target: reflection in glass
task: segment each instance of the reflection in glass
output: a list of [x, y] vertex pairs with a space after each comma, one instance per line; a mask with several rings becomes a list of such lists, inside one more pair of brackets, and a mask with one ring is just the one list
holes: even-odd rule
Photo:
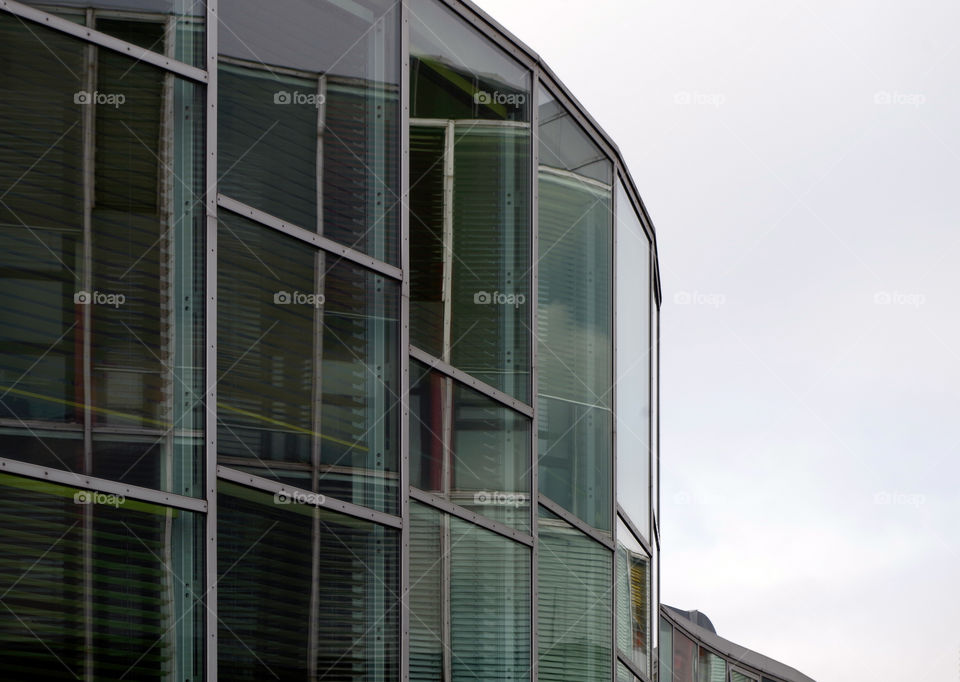
[[649, 540], [650, 510], [650, 347], [650, 243], [622, 184], [618, 181], [616, 199], [617, 222], [616, 236], [617, 299], [618, 303], [616, 376], [617, 488], [617, 499], [639, 531]]
[[530, 274], [530, 179], [529, 72], [433, 0], [411, 2], [411, 194], [410, 198], [411, 280], [411, 343], [522, 401], [529, 402]]
[[0, 618], [0, 637], [5, 679], [75, 680], [171, 680], [202, 679], [203, 662], [202, 547], [202, 519], [195, 514], [94, 491], [84, 490], [0, 473], [0, 584], [4, 585], [3, 601], [5, 617]]
[[663, 682], [672, 682], [673, 676], [673, 626], [663, 618], [660, 623], [658, 658], [659, 679]]
[[415, 502], [411, 503], [410, 556], [410, 678], [418, 680], [528, 680], [530, 673], [530, 548], [475, 525]]
[[755, 678], [731, 669], [730, 674], [730, 678], [731, 682], [756, 682]]
[[219, 463], [391, 513], [396, 510], [398, 411], [396, 407], [398, 287], [395, 282], [280, 233], [222, 210], [219, 242], [218, 367]]
[[530, 528], [530, 422], [526, 417], [416, 361], [411, 359], [410, 401], [411, 421], [411, 485], [439, 495], [461, 506], [527, 532]]
[[697, 682], [727, 682], [726, 675], [727, 669], [725, 660], [719, 656], [706, 649], [701, 647], [699, 651], [699, 659], [697, 669]]
[[221, 6], [219, 108], [219, 191], [300, 227], [321, 234], [385, 262], [398, 263], [399, 217], [399, 88], [398, 3], [379, 0], [301, 2], [297, 0], [276, 0], [266, 3], [247, 0], [233, 0]]
[[617, 538], [618, 544], [616, 556], [617, 590], [617, 641], [620, 654], [628, 657], [642, 671], [651, 674], [651, 609], [650, 558], [628, 528], [618, 517], [617, 524]]
[[556, 100], [541, 87], [539, 139], [539, 285], [537, 319], [539, 378], [539, 433], [540, 491], [597, 529], [611, 531], [612, 444], [611, 391], [611, 291], [611, 163]]
[[60, 33], [25, 24], [9, 14], [0, 14], [0, 87], [5, 93], [0, 105], [0, 280], [0, 443], [0, 455], [189, 495], [199, 495], [203, 414], [203, 277], [198, 261], [203, 249], [202, 89], [110, 50], [89, 47]]
[[626, 666], [618, 660], [617, 663], [617, 682], [635, 682], [636, 679]]
[[694, 675], [694, 669], [696, 653], [696, 646], [693, 641], [684, 635], [678, 630], [674, 630], [673, 639], [673, 682], [695, 682]]
[[544, 508], [539, 507], [538, 600], [539, 680], [574, 682], [609, 679], [613, 654], [611, 627], [612, 623], [612, 552]]
[[395, 680], [399, 676], [398, 633], [398, 531], [301, 503], [275, 503], [275, 496], [220, 481], [218, 515], [218, 615], [221, 620], [218, 653], [220, 678], [232, 680]]

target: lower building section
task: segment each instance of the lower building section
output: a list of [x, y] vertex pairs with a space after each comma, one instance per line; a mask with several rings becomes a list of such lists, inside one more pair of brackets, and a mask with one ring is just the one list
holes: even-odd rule
[[[685, 611], [666, 605], [660, 605], [660, 622], [659, 681], [664, 682], [814, 682], [811, 678], [780, 662], [718, 636], [712, 622], [704, 614], [697, 611]], [[627, 682], [634, 679], [628, 674], [619, 678]]]

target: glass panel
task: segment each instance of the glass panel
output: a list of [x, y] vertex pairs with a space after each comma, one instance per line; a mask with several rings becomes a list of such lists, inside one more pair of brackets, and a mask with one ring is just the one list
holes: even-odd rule
[[650, 510], [650, 341], [650, 245], [622, 184], [617, 182], [616, 266], [618, 311], [617, 324], [617, 376], [616, 387], [617, 423], [617, 499], [635, 526], [649, 540]]
[[610, 679], [613, 653], [612, 636], [612, 552], [544, 508], [539, 507], [538, 600], [539, 679], [552, 681], [585, 682]]
[[650, 650], [651, 652], [650, 559], [628, 528], [618, 517], [617, 528], [617, 632], [618, 645], [621, 655], [627, 657], [642, 671], [650, 676], [651, 672]]
[[0, 455], [189, 495], [200, 495], [203, 411], [203, 276], [198, 260], [203, 251], [203, 89], [109, 50], [95, 48], [38, 26], [29, 28], [8, 13], [0, 17], [0, 91], [0, 186], [5, 188], [0, 215]]
[[397, 264], [399, 221], [399, 3], [382, 0], [319, 0], [309, 3], [298, 0], [230, 0], [221, 6], [219, 108], [219, 191], [308, 230], [316, 232], [383, 261]]
[[220, 623], [218, 658], [220, 678], [232, 680], [395, 680], [399, 677], [398, 628], [398, 600], [399, 534], [397, 530], [220, 481], [218, 515], [218, 604]]
[[499, 535], [421, 504], [411, 503], [410, 678], [418, 680], [528, 680], [530, 673], [530, 566], [531, 554], [528, 548]]
[[530, 454], [530, 421], [522, 415], [416, 361], [411, 359], [410, 399], [411, 425], [411, 485], [437, 494], [461, 506], [527, 532], [531, 528]]
[[731, 682], [756, 682], [756, 678], [753, 677], [734, 670], [731, 670]]
[[384, 511], [395, 512], [397, 502], [398, 409], [396, 405], [398, 288], [395, 282], [280, 233], [221, 210], [221, 228], [219, 241], [218, 372], [219, 461], [223, 464]]
[[529, 402], [530, 311], [526, 304], [530, 294], [530, 147], [529, 106], [530, 74], [448, 10], [432, 0], [411, 2], [411, 106], [414, 112], [411, 128], [411, 192], [410, 203], [411, 257], [411, 341], [415, 345], [523, 401]]
[[206, 6], [204, 0], [53, 0], [46, 2], [35, 0], [24, 0], [24, 4], [33, 5], [48, 12], [68, 17], [79, 9], [93, 8], [93, 22], [87, 22], [81, 17], [78, 23], [85, 23], [106, 34], [191, 65], [203, 67], [205, 63], [205, 45], [204, 38]]
[[95, 491], [83, 490], [0, 473], [0, 582], [3, 586], [4, 617], [0, 619], [0, 644], [6, 679], [72, 680], [76, 679], [203, 680], [202, 545], [202, 516]]
[[636, 679], [627, 667], [623, 663], [618, 660], [617, 663], [617, 682], [635, 682]]
[[696, 646], [693, 641], [688, 638], [676, 629], [673, 634], [673, 682], [694, 682], [694, 669], [696, 653]]
[[541, 88], [539, 139], [539, 283], [537, 325], [540, 429], [539, 433], [540, 491], [594, 527], [610, 532], [612, 520], [611, 315], [611, 163], [551, 95]]
[[699, 651], [698, 674], [698, 682], [727, 682], [726, 674], [727, 670], [725, 660], [719, 656], [701, 647]]
[[673, 670], [673, 628], [671, 624], [664, 619], [660, 619], [660, 631], [658, 657], [659, 678], [660, 682], [672, 682]]

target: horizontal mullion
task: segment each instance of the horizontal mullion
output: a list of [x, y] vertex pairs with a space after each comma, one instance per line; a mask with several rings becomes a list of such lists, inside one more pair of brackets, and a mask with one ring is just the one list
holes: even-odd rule
[[120, 495], [126, 498], [189, 511], [206, 513], [207, 505], [205, 500], [160, 491], [56, 469], [52, 469], [10, 459], [0, 457], [0, 471], [23, 476], [33, 479], [48, 481], [73, 488]]
[[409, 351], [411, 357], [425, 364], [431, 369], [446, 375], [464, 385], [469, 387], [518, 412], [532, 419], [534, 414], [533, 407], [477, 379], [468, 373], [456, 368], [440, 359], [416, 347], [411, 345]]
[[12, 0], [0, 0], [0, 9], [22, 18], [95, 44], [135, 59], [167, 70], [194, 81], [205, 84], [209, 81], [206, 71], [93, 29]]
[[541, 493], [538, 496], [538, 503], [563, 520], [576, 528], [591, 538], [611, 551], [615, 549], [615, 545], [611, 534], [604, 533], [586, 523], [581, 519], [570, 512], [560, 505]]
[[[396, 528], [402, 528], [402, 518], [359, 505], [333, 498], [325, 494], [269, 479], [245, 472], [221, 466], [217, 466], [217, 478], [265, 492], [274, 494], [283, 491], [297, 494], [316, 501], [313, 506], [344, 514], [356, 518]], [[323, 498], [321, 503], [317, 496]]]
[[532, 536], [499, 522], [462, 507], [445, 499], [423, 490], [410, 486], [410, 498], [466, 521], [528, 546], [532, 547], [534, 543]]
[[617, 513], [631, 532], [633, 536], [637, 539], [649, 556], [653, 556], [652, 548], [648, 539], [645, 534], [641, 533], [633, 521], [618, 502], [617, 505]]
[[341, 244], [324, 236], [288, 222], [222, 194], [217, 194], [217, 202], [220, 207], [263, 225], [310, 244], [324, 251], [343, 258], [398, 281], [402, 281], [402, 270], [396, 267]]

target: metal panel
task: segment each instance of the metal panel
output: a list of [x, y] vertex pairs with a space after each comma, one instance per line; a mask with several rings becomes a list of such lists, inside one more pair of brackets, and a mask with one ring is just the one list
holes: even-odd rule
[[[199, 83], [208, 83], [208, 74], [203, 70], [98, 31], [12, 0], [0, 0], [0, 9], [20, 17], [115, 51], [137, 60], [157, 66]], [[210, 24], [209, 17], [210, 13], [209, 5], [217, 0], [209, 0], [208, 5], [208, 32]]]
[[400, 216], [401, 314], [399, 339], [400, 347], [399, 353], [401, 373], [399, 394], [401, 398], [400, 433], [400, 469], [399, 506], [403, 524], [401, 529], [400, 602], [399, 628], [400, 632], [400, 679], [404, 682], [409, 680], [410, 617], [409, 596], [411, 587], [410, 572], [410, 498], [409, 387], [410, 383], [409, 356], [406, 350], [409, 346], [410, 291], [409, 216], [410, 107], [409, 8], [403, 0], [400, 4], [400, 54], [401, 70], [400, 95], [400, 183], [401, 205]]
[[282, 492], [289, 493], [307, 500], [306, 504], [338, 512], [343, 514], [395, 528], [400, 528], [404, 525], [400, 517], [388, 514], [348, 502], [326, 496], [316, 492], [226, 467], [218, 466], [216, 473], [218, 478], [262, 491], [275, 494]]
[[558, 504], [542, 494], [538, 494], [538, 503], [576, 528], [611, 551], [615, 550], [615, 545], [612, 532], [609, 534], [600, 532], [574, 515]]
[[316, 232], [289, 223], [227, 196], [218, 194], [217, 203], [220, 207], [236, 213], [263, 225], [310, 244], [323, 250], [368, 268], [393, 279], [402, 280], [402, 273], [401, 269], [378, 260], [357, 251], [344, 246]]
[[512, 409], [532, 419], [534, 411], [532, 407], [485, 383], [422, 350], [413, 346], [408, 346], [410, 356], [426, 364], [432, 369], [436, 370]]
[[0, 458], [0, 471], [41, 480], [46, 480], [62, 485], [122, 496], [128, 498], [195, 512], [206, 512], [208, 508], [207, 502], [202, 499], [192, 498], [148, 488], [123, 483], [40, 466], [6, 458]]
[[487, 529], [510, 539], [531, 547], [534, 543], [533, 537], [516, 529], [473, 512], [416, 487], [410, 486], [410, 497], [420, 502], [456, 517]]
[[218, 136], [217, 124], [218, 106], [218, 0], [206, 0], [206, 46], [205, 63], [207, 71], [205, 155], [205, 191], [204, 200], [206, 225], [204, 271], [205, 300], [204, 321], [205, 374], [204, 411], [204, 484], [208, 506], [205, 522], [205, 588], [204, 595], [206, 610], [204, 655], [207, 682], [216, 682], [218, 678], [218, 637], [217, 494], [217, 334], [217, 233]]

